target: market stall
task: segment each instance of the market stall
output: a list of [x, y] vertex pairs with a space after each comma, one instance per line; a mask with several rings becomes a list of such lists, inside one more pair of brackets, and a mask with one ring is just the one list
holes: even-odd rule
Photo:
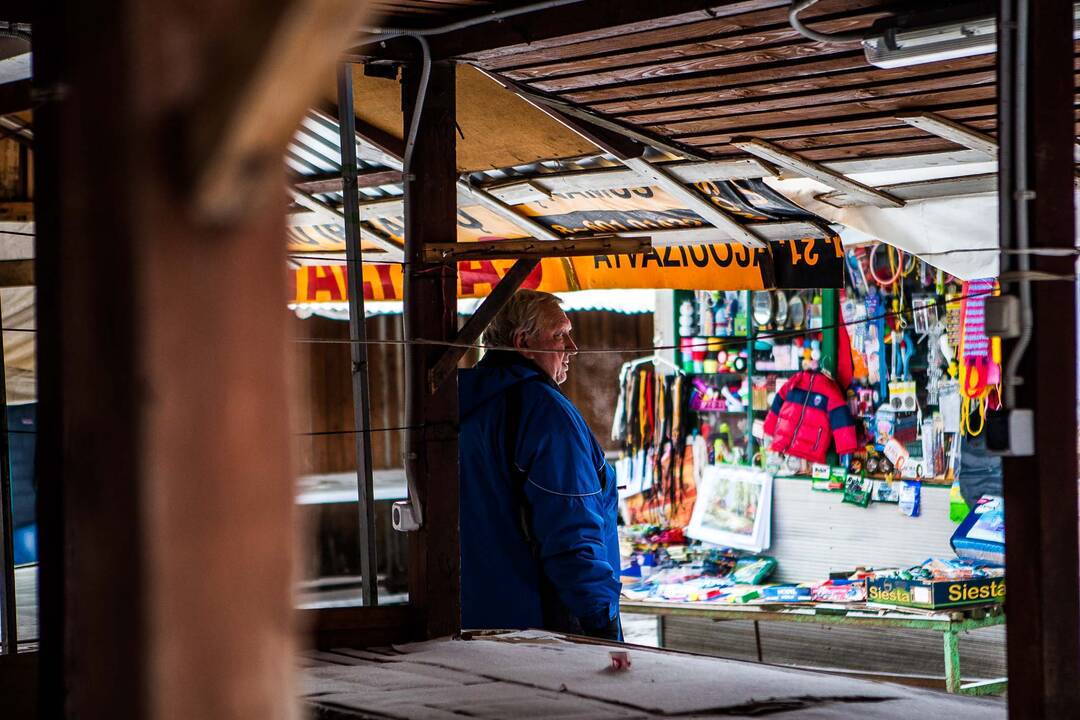
[[780, 621], [905, 630], [932, 627], [944, 634], [944, 674], [950, 691], [983, 692], [1000, 690], [1000, 684], [961, 684], [956, 633], [1003, 623], [1004, 541], [999, 459], [985, 449], [987, 417], [1000, 407], [1001, 358], [998, 342], [985, 334], [985, 302], [998, 291], [994, 278], [961, 281], [888, 245], [876, 243], [847, 249], [844, 288], [761, 292], [677, 292], [658, 323], [671, 329], [661, 346], [672, 350], [625, 365], [620, 378], [621, 397], [612, 432], [625, 448], [617, 464], [624, 522], [624, 611], [670, 616], [752, 621]]

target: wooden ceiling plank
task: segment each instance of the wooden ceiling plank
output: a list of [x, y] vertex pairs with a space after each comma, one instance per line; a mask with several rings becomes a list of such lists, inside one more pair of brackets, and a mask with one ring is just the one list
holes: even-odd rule
[[[482, 23], [455, 31], [430, 37], [432, 58], [437, 59], [455, 59], [481, 62], [519, 53], [563, 46], [585, 41], [704, 21], [714, 18], [786, 6], [786, 0], [740, 0], [724, 3], [713, 0], [616, 0], [583, 0], [572, 5], [543, 9], [499, 20], [498, 24]], [[389, 43], [385, 46], [368, 44], [354, 47], [345, 52], [345, 58], [356, 61], [371, 59], [407, 60], [413, 48]]]
[[823, 163], [845, 159], [874, 158], [940, 152], [958, 149], [955, 144], [940, 138], [932, 137], [927, 138], [871, 144], [862, 144], [805, 151], [802, 155], [808, 159]]
[[732, 216], [690, 188], [686, 187], [669, 171], [661, 166], [652, 164], [642, 158], [630, 158], [622, 161], [625, 165], [637, 173], [650, 185], [656, 185], [678, 199], [686, 203], [688, 207], [712, 225], [730, 235], [735, 241], [752, 248], [764, 248], [766, 241], [749, 228], [740, 223]]
[[769, 125], [785, 122], [827, 121], [861, 114], [890, 116], [890, 123], [896, 122], [892, 115], [905, 110], [935, 110], [940, 107], [951, 107], [965, 103], [982, 104], [996, 99], [996, 87], [988, 85], [936, 93], [824, 105], [758, 113], [750, 113], [741, 116], [689, 121], [645, 126], [650, 130], [676, 139], [688, 136], [723, 131], [729, 131], [744, 135], [756, 134], [744, 129], [759, 125]]
[[[687, 74], [683, 76], [663, 76], [562, 92], [560, 96], [569, 101], [588, 104], [634, 99], [648, 100], [679, 93], [711, 90], [760, 83], [780, 83], [847, 71], [875, 72], [866, 62], [864, 54], [860, 49], [823, 57], [814, 57], [735, 69]], [[952, 60], [920, 66], [911, 69], [929, 74], [964, 68], [958, 65], [988, 59], [993, 66], [993, 54], [981, 57]], [[1080, 39], [1075, 44], [1076, 53], [1080, 56]], [[877, 70], [884, 76], [894, 70]]]
[[[796, 44], [813, 46], [818, 53], [825, 47], [807, 40], [802, 35], [785, 23], [782, 27], [755, 29], [741, 34], [706, 39], [692, 43], [681, 42], [669, 45], [633, 51], [626, 51], [581, 59], [572, 59], [559, 62], [500, 70], [501, 74], [522, 81], [532, 81], [579, 77], [646, 66], [653, 67], [665, 62], [681, 62], [693, 58], [712, 58], [718, 61], [727, 56], [745, 53], [749, 50], [764, 50], [768, 48], [786, 47]], [[888, 16], [887, 13], [876, 12], [815, 23], [815, 27], [823, 32], [849, 32], [868, 28], [875, 20]]]
[[[486, 69], [499, 70], [513, 69], [574, 58], [582, 58], [675, 43], [682, 43], [701, 38], [712, 38], [768, 29], [788, 25], [788, 6], [783, 6], [747, 13], [721, 16], [700, 22], [655, 28], [642, 32], [623, 32], [617, 35], [546, 48], [526, 50], [522, 52], [483, 59], [481, 63]], [[881, 5], [880, 0], [832, 0], [824, 11], [821, 6], [812, 6], [805, 11], [805, 18], [812, 19], [826, 15], [832, 17], [840, 13], [860, 10]]]
[[920, 94], [948, 88], [963, 88], [992, 84], [996, 81], [996, 72], [992, 67], [979, 71], [903, 81], [894, 83], [876, 82], [855, 86], [834, 85], [832, 89], [818, 92], [781, 94], [779, 87], [776, 93], [764, 98], [736, 99], [673, 110], [622, 115], [617, 117], [630, 122], [651, 124], [703, 119], [810, 106], [820, 104], [871, 100]]
[[858, 199], [865, 204], [877, 207], [903, 207], [904, 201], [892, 195], [861, 183], [772, 144], [756, 139], [733, 142], [736, 147], [755, 156], [844, 192], [848, 195]]
[[997, 157], [998, 151], [998, 144], [996, 139], [962, 124], [933, 113], [918, 112], [914, 113], [903, 113], [896, 115], [899, 120], [919, 129], [971, 149], [983, 152], [993, 157]]
[[604, 72], [549, 79], [531, 80], [530, 86], [544, 91], [560, 93], [583, 88], [595, 88], [617, 83], [627, 83], [710, 71], [739, 69], [772, 63], [787, 63], [801, 59], [812, 58], [819, 61], [825, 55], [851, 56], [850, 50], [835, 50], [823, 52], [822, 46], [816, 43], [802, 42], [753, 49], [744, 51], [692, 58], [637, 67], [620, 68]]
[[863, 67], [816, 75], [774, 78], [766, 82], [755, 82], [743, 84], [726, 83], [704, 90], [680, 91], [657, 95], [634, 95], [614, 100], [587, 103], [592, 109], [619, 117], [641, 112], [657, 111], [729, 101], [743, 100], [783, 94], [807, 93], [846, 86], [857, 86], [866, 84], [897, 82], [905, 80], [943, 77], [968, 72], [994, 70], [994, 56], [989, 54], [935, 64], [933, 73], [928, 75], [927, 68], [920, 66], [885, 69]]
[[499, 33], [492, 33], [490, 27], [479, 26], [468, 32], [441, 39], [432, 48], [437, 57], [461, 57], [483, 62], [523, 52], [562, 47], [580, 42], [643, 32], [769, 9], [785, 7], [789, 4], [786, 0], [739, 0], [725, 3], [688, 0], [620, 0], [613, 2], [602, 0], [586, 0], [571, 6], [535, 13], [500, 23]]
[[[862, 131], [900, 127], [904, 125], [891, 114], [867, 114], [843, 120], [835, 120], [831, 118], [798, 120], [744, 128], [741, 132], [737, 130], [717, 133], [708, 133], [682, 138], [681, 142], [698, 147], [730, 143], [733, 137], [740, 135], [749, 135], [772, 140], [783, 138], [837, 134], [855, 130]], [[980, 120], [996, 117], [996, 106], [990, 103], [976, 103], [963, 104], [952, 108], [938, 108], [934, 110], [939, 114], [954, 119], [967, 119], [976, 118]]]
[[809, 58], [783, 63], [773, 63], [746, 68], [690, 73], [683, 77], [662, 76], [611, 84], [603, 87], [585, 88], [559, 93], [567, 101], [585, 104], [597, 103], [607, 100], [620, 100], [630, 97], [652, 97], [684, 91], [697, 91], [744, 84], [775, 82], [798, 77], [806, 77], [847, 70], [866, 69], [865, 55], [860, 51], [849, 51], [822, 58]]
[[[775, 144], [789, 151], [800, 152], [806, 150], [835, 146], [874, 142], [884, 140], [909, 140], [926, 136], [916, 128], [902, 127], [879, 129], [857, 132], [835, 133], [792, 137], [775, 140]], [[742, 153], [731, 144], [705, 146], [705, 151], [711, 154], [736, 156]], [[992, 130], [995, 126], [994, 119], [975, 121], [969, 124], [973, 127]]]

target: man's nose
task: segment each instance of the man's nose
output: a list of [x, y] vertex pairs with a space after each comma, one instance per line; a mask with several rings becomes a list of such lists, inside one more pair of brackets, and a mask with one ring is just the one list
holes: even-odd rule
[[571, 355], [576, 355], [578, 347], [574, 341], [570, 336], [567, 336], [567, 348], [566, 348]]

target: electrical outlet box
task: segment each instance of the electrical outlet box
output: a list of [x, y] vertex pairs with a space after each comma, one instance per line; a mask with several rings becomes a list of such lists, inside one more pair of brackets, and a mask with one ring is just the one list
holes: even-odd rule
[[1030, 456], [1034, 454], [1034, 414], [1032, 410], [1024, 409], [990, 411], [986, 416], [986, 439], [987, 449], [995, 455], [1018, 457]]
[[1021, 330], [1021, 311], [1019, 299], [1012, 294], [985, 298], [985, 331], [988, 336], [1004, 338], [1015, 338], [1020, 336]]
[[420, 529], [420, 524], [415, 515], [412, 505], [407, 501], [400, 501], [394, 503], [392, 507], [392, 525], [395, 530], [401, 532], [412, 532]]

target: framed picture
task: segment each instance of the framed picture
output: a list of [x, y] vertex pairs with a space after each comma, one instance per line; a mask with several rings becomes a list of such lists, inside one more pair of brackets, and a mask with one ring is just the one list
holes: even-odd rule
[[758, 468], [729, 465], [707, 466], [700, 482], [691, 520], [686, 532], [688, 536], [717, 545], [759, 552], [769, 547], [771, 530], [772, 475]]

